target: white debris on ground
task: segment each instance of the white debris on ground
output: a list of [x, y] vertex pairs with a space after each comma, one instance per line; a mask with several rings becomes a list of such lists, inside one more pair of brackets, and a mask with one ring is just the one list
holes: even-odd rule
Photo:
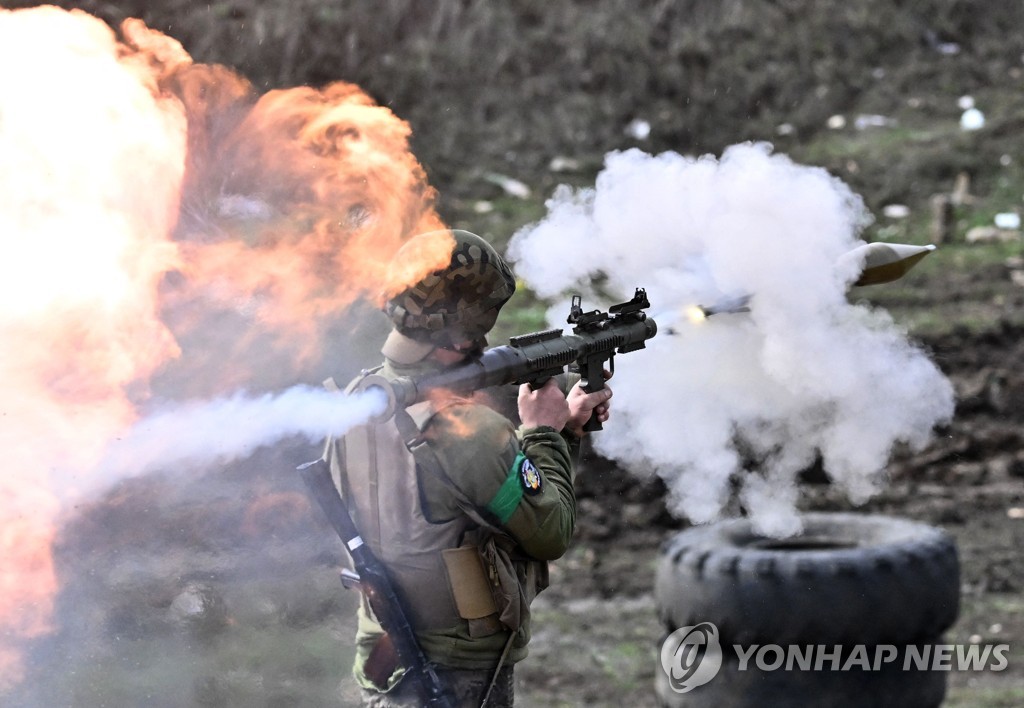
[[985, 115], [978, 109], [974, 107], [964, 110], [960, 120], [960, 126], [962, 130], [970, 132], [979, 130], [983, 128], [985, 124]]
[[522, 199], [526, 199], [531, 196], [532, 190], [526, 184], [521, 181], [511, 177], [497, 173], [488, 173], [484, 175], [484, 180], [500, 187], [507, 195]]
[[651, 131], [651, 124], [646, 120], [637, 118], [633, 120], [626, 126], [625, 131], [626, 135], [638, 140], [646, 140], [650, 137]]
[[887, 218], [896, 220], [908, 218], [911, 212], [908, 206], [901, 204], [890, 204], [883, 207], [882, 213]]

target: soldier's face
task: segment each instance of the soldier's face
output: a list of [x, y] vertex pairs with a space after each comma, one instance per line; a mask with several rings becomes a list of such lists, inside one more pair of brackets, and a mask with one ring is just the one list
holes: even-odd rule
[[475, 339], [469, 339], [461, 341], [445, 347], [440, 347], [434, 350], [434, 358], [445, 366], [449, 366], [461, 363], [482, 354], [487, 344], [486, 336]]

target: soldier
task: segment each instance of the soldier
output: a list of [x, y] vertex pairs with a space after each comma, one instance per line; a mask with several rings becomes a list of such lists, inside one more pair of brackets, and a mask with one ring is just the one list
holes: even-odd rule
[[[513, 702], [513, 665], [525, 657], [530, 636], [529, 607], [535, 595], [547, 585], [547, 563], [565, 553], [573, 532], [576, 510], [571, 451], [583, 434], [583, 426], [592, 415], [608, 420], [610, 388], [587, 395], [577, 384], [566, 396], [553, 379], [533, 391], [528, 384], [518, 389], [518, 425], [477, 398], [440, 397], [402, 409], [387, 423], [365, 425], [328, 444], [328, 458], [336, 481], [359, 526], [362, 537], [385, 564], [402, 597], [421, 646], [460, 706], [511, 706]], [[385, 309], [394, 326], [382, 349], [385, 362], [375, 373], [390, 378], [436, 372], [481, 353], [500, 309], [512, 295], [516, 284], [508, 265], [487, 242], [472, 233], [455, 230], [450, 264], [389, 299]], [[364, 600], [359, 611], [355, 673], [367, 706], [418, 706], [416, 693], [403, 683], [397, 658]], [[434, 232], [412, 238], [394, 258], [401, 265], [405, 256], [447, 232]]]

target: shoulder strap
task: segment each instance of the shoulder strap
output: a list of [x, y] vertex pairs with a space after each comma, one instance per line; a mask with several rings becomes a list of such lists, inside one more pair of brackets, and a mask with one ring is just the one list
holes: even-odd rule
[[[323, 458], [330, 462], [332, 477], [344, 500], [348, 500], [352, 498], [347, 476], [344, 472], [346, 465], [347, 449], [345, 436], [336, 437], [332, 435], [326, 439]], [[349, 395], [366, 376], [376, 373], [382, 369], [383, 365], [369, 369], [365, 369], [346, 386], [344, 393]], [[341, 389], [333, 377], [328, 377], [322, 384], [324, 388], [333, 393], [340, 393]], [[367, 435], [371, 440], [374, 434], [373, 427], [369, 427]]]
[[405, 409], [399, 409], [394, 417], [397, 428], [406, 446], [420, 467], [440, 481], [451, 491], [459, 509], [480, 526], [494, 533], [504, 535], [505, 533], [500, 527], [500, 522], [488, 509], [476, 506], [453, 481], [443, 468], [435, 452], [431, 449], [422, 435], [422, 429], [432, 416], [422, 411], [414, 411], [417, 415], [418, 421]]

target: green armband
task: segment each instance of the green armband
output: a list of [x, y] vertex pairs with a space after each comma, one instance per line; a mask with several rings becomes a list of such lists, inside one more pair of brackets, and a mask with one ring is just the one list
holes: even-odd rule
[[505, 480], [493, 498], [487, 505], [487, 509], [499, 519], [502, 524], [506, 523], [517, 507], [524, 495], [524, 490], [520, 480], [520, 470], [527, 459], [524, 453], [520, 451], [516, 456], [509, 470]]

